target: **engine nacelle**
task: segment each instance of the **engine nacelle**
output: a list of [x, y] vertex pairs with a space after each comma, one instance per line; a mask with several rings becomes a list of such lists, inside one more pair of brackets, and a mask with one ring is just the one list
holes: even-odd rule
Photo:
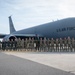
[[3, 38], [4, 41], [8, 41], [13, 39], [13, 42], [16, 38], [16, 36], [12, 35], [8, 35]]

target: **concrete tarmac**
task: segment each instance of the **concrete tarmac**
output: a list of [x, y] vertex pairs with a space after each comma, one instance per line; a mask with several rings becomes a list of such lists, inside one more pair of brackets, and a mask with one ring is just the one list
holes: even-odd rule
[[68, 72], [58, 69], [48, 66], [42, 64], [32, 61], [18, 57], [12, 55], [8, 55], [1, 52], [0, 53], [0, 75], [75, 75], [75, 74], [69, 73], [71, 72]]

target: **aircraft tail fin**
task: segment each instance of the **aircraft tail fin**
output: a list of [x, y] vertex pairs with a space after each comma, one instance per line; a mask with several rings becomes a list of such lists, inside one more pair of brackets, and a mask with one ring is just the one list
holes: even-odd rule
[[13, 24], [11, 16], [9, 16], [9, 24], [10, 30], [10, 34], [16, 31]]

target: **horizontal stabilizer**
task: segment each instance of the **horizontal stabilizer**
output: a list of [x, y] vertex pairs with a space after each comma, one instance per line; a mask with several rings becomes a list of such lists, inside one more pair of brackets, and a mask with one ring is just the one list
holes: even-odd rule
[[3, 38], [9, 34], [0, 34], [0, 38]]

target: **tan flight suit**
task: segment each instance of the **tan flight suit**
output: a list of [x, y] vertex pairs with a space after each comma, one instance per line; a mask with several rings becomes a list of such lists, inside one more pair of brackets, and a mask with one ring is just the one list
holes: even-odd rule
[[14, 41], [15, 48], [13, 49], [17, 50], [17, 37]]
[[46, 51], [47, 43], [46, 37], [45, 39], [44, 37], [43, 43], [44, 51]]
[[72, 51], [71, 48], [71, 41], [70, 37], [67, 38], [68, 48], [68, 52], [69, 50]]
[[50, 39], [48, 37], [47, 43], [48, 51], [50, 51]]
[[40, 49], [42, 52], [43, 48], [43, 41], [41, 37], [40, 39]]
[[11, 50], [13, 50], [14, 44], [13, 43], [13, 39], [11, 39]]
[[51, 51], [50, 49], [51, 53], [54, 49], [54, 40], [55, 39], [51, 38]]
[[21, 48], [21, 40], [22, 39], [18, 38], [17, 43], [18, 50], [22, 49]]
[[72, 49], [75, 53], [75, 39], [73, 37], [72, 40]]
[[29, 39], [29, 43], [28, 41], [29, 45], [29, 48], [31, 51], [32, 47], [32, 42], [30, 37]]
[[21, 40], [21, 46], [23, 50], [24, 48], [24, 39]]
[[59, 39], [60, 47], [60, 52], [63, 51], [63, 39], [61, 38]]
[[31, 43], [31, 50], [34, 49], [34, 38], [32, 38]]
[[25, 50], [29, 48], [27, 46], [28, 44], [28, 39], [26, 38], [24, 42], [25, 48]]
[[67, 40], [68, 39], [64, 38], [64, 50], [62, 51], [67, 51]]
[[56, 52], [59, 51], [59, 40], [57, 38], [55, 42], [56, 44]]

